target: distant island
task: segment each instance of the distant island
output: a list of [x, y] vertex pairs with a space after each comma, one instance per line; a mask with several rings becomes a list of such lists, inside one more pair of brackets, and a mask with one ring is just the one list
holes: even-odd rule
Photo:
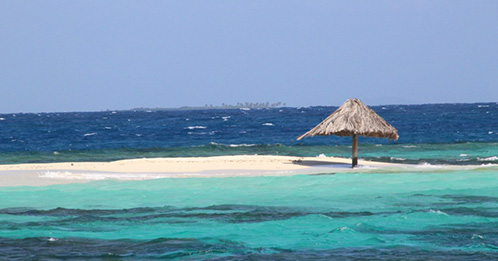
[[196, 110], [217, 109], [239, 109], [246, 108], [253, 109], [272, 108], [285, 107], [286, 103], [279, 102], [273, 103], [267, 102], [263, 102], [259, 103], [259, 102], [254, 103], [250, 102], [245, 102], [243, 103], [239, 102], [234, 105], [222, 103], [222, 105], [217, 105], [207, 104], [203, 106], [184, 106], [177, 108], [145, 108], [143, 107], [130, 109], [136, 111], [150, 111], [173, 110]]

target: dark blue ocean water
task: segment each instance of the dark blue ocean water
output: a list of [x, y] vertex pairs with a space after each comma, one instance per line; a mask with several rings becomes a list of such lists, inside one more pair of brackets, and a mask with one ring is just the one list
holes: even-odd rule
[[[77, 259], [84, 260], [183, 259], [274, 260], [386, 259], [391, 260], [497, 260], [498, 253], [498, 103], [480, 104], [402, 105], [378, 106], [372, 108], [399, 130], [400, 140], [394, 141], [359, 137], [359, 158], [390, 162], [410, 163], [414, 166], [390, 173], [382, 169], [369, 169], [368, 173], [325, 173], [321, 175], [300, 175], [285, 177], [251, 177], [164, 179], [137, 181], [104, 180], [85, 183], [34, 187], [0, 187], [0, 259], [37, 260]], [[351, 139], [332, 136], [309, 138], [296, 142], [296, 137], [313, 127], [337, 108], [333, 107], [310, 107], [251, 110], [123, 111], [23, 114], [0, 114], [0, 164], [35, 162], [81, 161], [104, 161], [131, 158], [256, 154], [314, 156], [318, 155], [349, 157], [351, 153]]]
[[[351, 140], [347, 137], [315, 137], [296, 141], [296, 137], [314, 127], [337, 107], [308, 107], [301, 108], [206, 110], [81, 112], [24, 114], [0, 114], [0, 163], [72, 161], [103, 161], [127, 158], [230, 155], [239, 154], [271, 154], [305, 156], [323, 155], [349, 157]], [[360, 158], [397, 162], [419, 162], [461, 164], [493, 163], [498, 140], [498, 105], [494, 103], [477, 104], [446, 104], [377, 106], [371, 107], [398, 130], [400, 137], [398, 141], [360, 137]]]

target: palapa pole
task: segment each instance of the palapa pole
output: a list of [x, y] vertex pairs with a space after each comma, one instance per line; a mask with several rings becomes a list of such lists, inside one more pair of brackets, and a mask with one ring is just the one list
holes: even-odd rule
[[357, 143], [358, 138], [357, 134], [353, 134], [352, 139], [352, 168], [356, 167], [358, 164], [358, 160]]

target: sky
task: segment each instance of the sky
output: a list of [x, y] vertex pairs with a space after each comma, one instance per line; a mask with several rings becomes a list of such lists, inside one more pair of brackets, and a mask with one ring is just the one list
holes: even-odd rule
[[0, 113], [36, 112], [89, 111], [128, 109], [139, 107], [170, 107], [233, 104], [240, 102], [284, 102], [289, 106], [341, 105], [347, 98], [359, 98], [368, 105], [481, 102], [498, 102], [498, 1], [435, 1], [318, 1], [256, 1], [185, 1], [77, 1], [18, 1], [0, 0]]

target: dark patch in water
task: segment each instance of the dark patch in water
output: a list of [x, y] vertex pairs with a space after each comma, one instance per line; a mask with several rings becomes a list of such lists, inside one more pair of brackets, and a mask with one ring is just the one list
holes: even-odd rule
[[58, 239], [50, 238], [40, 238], [11, 239], [0, 238], [0, 257], [11, 259], [17, 259], [21, 260], [32, 259], [69, 259], [94, 260], [124, 258], [128, 259], [132, 258], [163, 258], [167, 259], [176, 258], [186, 258], [194, 256], [208, 256], [239, 252], [240, 246], [226, 242], [211, 244], [192, 239], [159, 238], [149, 241], [125, 240], [109, 240], [74, 238], [62, 238]]
[[268, 248], [270, 249], [259, 248], [255, 249], [246, 247], [236, 242], [216, 240], [209, 242], [192, 239], [160, 238], [148, 241], [128, 240], [109, 240], [74, 238], [63, 238], [57, 239], [40, 237], [38, 238], [12, 239], [0, 238], [0, 258], [12, 260], [40, 259], [44, 260], [53, 259], [99, 260], [105, 259], [109, 260], [124, 259], [171, 259], [194, 260], [202, 259], [207, 260], [336, 260], [362, 260], [379, 259], [402, 260], [490, 260], [498, 258], [498, 252], [486, 252], [451, 250], [446, 251], [440, 250], [431, 250], [399, 246], [380, 248], [343, 248], [324, 250], [313, 250], [295, 251], [288, 249]]
[[[414, 194], [411, 197], [423, 197], [432, 198], [432, 209], [437, 209], [449, 215], [469, 216], [488, 217], [493, 218], [498, 216], [498, 197], [484, 196], [462, 195], [436, 195]], [[405, 203], [398, 206], [409, 206], [413, 209], [412, 212], [427, 211], [427, 204], [423, 203], [424, 204]], [[446, 200], [442, 202], [437, 202], [440, 199]], [[464, 205], [470, 205], [468, 206], [462, 206]]]
[[385, 235], [412, 235], [415, 240], [432, 244], [437, 246], [450, 247], [470, 247], [470, 248], [478, 246], [488, 248], [490, 251], [498, 249], [498, 222], [489, 222], [487, 223], [452, 224], [436, 226], [438, 227], [428, 225], [428, 226], [419, 230], [388, 229], [365, 225], [359, 226], [354, 229], [358, 232]]
[[498, 222], [491, 222], [487, 223], [452, 224], [435, 227], [429, 227], [421, 231], [406, 232], [415, 236], [418, 240], [448, 247], [459, 247], [478, 246], [476, 245], [484, 246], [490, 249], [498, 249]]
[[0, 210], [0, 214], [16, 215], [23, 216], [43, 216], [62, 217], [63, 219], [53, 221], [35, 222], [28, 222], [21, 225], [26, 226], [65, 225], [98, 222], [110, 222], [115, 223], [122, 222], [139, 222], [168, 223], [174, 218], [174, 223], [179, 223], [179, 219], [207, 219], [230, 223], [248, 223], [281, 220], [315, 214], [320, 214], [335, 218], [342, 218], [366, 216], [392, 214], [401, 212], [380, 212], [376, 213], [367, 211], [353, 212], [323, 212], [297, 211], [291, 208], [244, 205], [215, 205], [213, 206], [198, 208], [175, 208], [171, 207], [155, 208], [137, 208], [114, 210], [86, 210], [59, 208], [47, 210], [39, 210], [24, 208], [9, 208]]
[[105, 215], [128, 214], [136, 214], [152, 212], [158, 209], [168, 209], [168, 207], [160, 208], [137, 208], [109, 210], [101, 209], [71, 209], [58, 207], [53, 209], [45, 210], [39, 210], [28, 208], [10, 208], [0, 209], [0, 214], [18, 215], [37, 216], [65, 216], [88, 215]]
[[493, 208], [494, 209], [482, 208], [476, 208], [461, 207], [457, 208], [443, 208], [440, 210], [450, 215], [457, 215], [474, 216], [487, 217], [494, 218], [498, 218], [498, 210]]
[[270, 254], [254, 254], [216, 258], [211, 260], [381, 260], [468, 260], [490, 260], [498, 258], [498, 254], [490, 252], [467, 252], [455, 250], [441, 251], [428, 250], [405, 247], [395, 247], [391, 248], [376, 249], [370, 248], [350, 248], [315, 251], [307, 251], [285, 252]]
[[[13, 231], [21, 229], [102, 232], [117, 231], [124, 226], [152, 223], [164, 223], [177, 224], [207, 220], [229, 223], [247, 223], [280, 220], [311, 215], [322, 215], [337, 219], [353, 217], [367, 217], [383, 215], [397, 215], [404, 212], [400, 211], [388, 212], [374, 212], [368, 211], [350, 212], [340, 211], [318, 212], [298, 210], [292, 208], [245, 205], [214, 205], [209, 207], [179, 208], [167, 207], [119, 209], [113, 210], [89, 209], [85, 210], [58, 208], [46, 210], [40, 210], [25, 208], [9, 208], [0, 210], [0, 214], [29, 217], [33, 216], [33, 220], [0, 223], [0, 230]], [[28, 244], [24, 241], [3, 238], [0, 242], [0, 253], [9, 253], [10, 258], [22, 252], [23, 245], [34, 245], [26, 248], [27, 253], [37, 254], [36, 246], [45, 247], [61, 244], [61, 249], [66, 243], [70, 255], [85, 258], [117, 258], [143, 256], [148, 250], [151, 254], [150, 258], [173, 257], [185, 258], [195, 256], [209, 259], [213, 253], [217, 258], [220, 253], [234, 255], [239, 258], [248, 259], [296, 258], [300, 259], [336, 257], [348, 254], [344, 252], [322, 252], [294, 252], [288, 253], [282, 250], [264, 250], [245, 249], [236, 242], [217, 242], [208, 244], [191, 239], [159, 239], [159, 241], [142, 242], [130, 241], [102, 241], [86, 239], [60, 239], [52, 242], [45, 238], [35, 238]], [[457, 247], [487, 249], [494, 252], [498, 247], [498, 222], [483, 222], [481, 223], [455, 224], [421, 227], [416, 230], [392, 229], [361, 224], [354, 228], [355, 233], [364, 233], [376, 235], [410, 235], [413, 240], [423, 242], [435, 246], [440, 246], [444, 249]], [[470, 215], [497, 218], [496, 211], [491, 209], [459, 207], [455, 208], [442, 208], [441, 211], [449, 215]], [[350, 251], [361, 258], [377, 257], [382, 258], [396, 252], [380, 252], [372, 250], [351, 249]], [[57, 253], [44, 250], [47, 258], [64, 258], [63, 252]], [[134, 244], [145, 244], [145, 252], [134, 248]], [[406, 214], [421, 212], [430, 212], [427, 208], [411, 211]], [[407, 251], [415, 255], [422, 254], [421, 250], [413, 249]], [[160, 253], [155, 250], [154, 245], [166, 249]], [[491, 200], [487, 197], [471, 199], [475, 201]], [[90, 249], [88, 255], [84, 254], [87, 248], [97, 248], [93, 253]], [[473, 254], [465, 252], [464, 257], [472, 258]], [[455, 257], [461, 252], [454, 252]], [[105, 253], [113, 253], [110, 257]], [[37, 217], [43, 217], [41, 222]]]
[[441, 197], [441, 198], [454, 200], [455, 204], [463, 204], [482, 203], [498, 203], [498, 197], [483, 196], [463, 195], [444, 195], [439, 197]]

